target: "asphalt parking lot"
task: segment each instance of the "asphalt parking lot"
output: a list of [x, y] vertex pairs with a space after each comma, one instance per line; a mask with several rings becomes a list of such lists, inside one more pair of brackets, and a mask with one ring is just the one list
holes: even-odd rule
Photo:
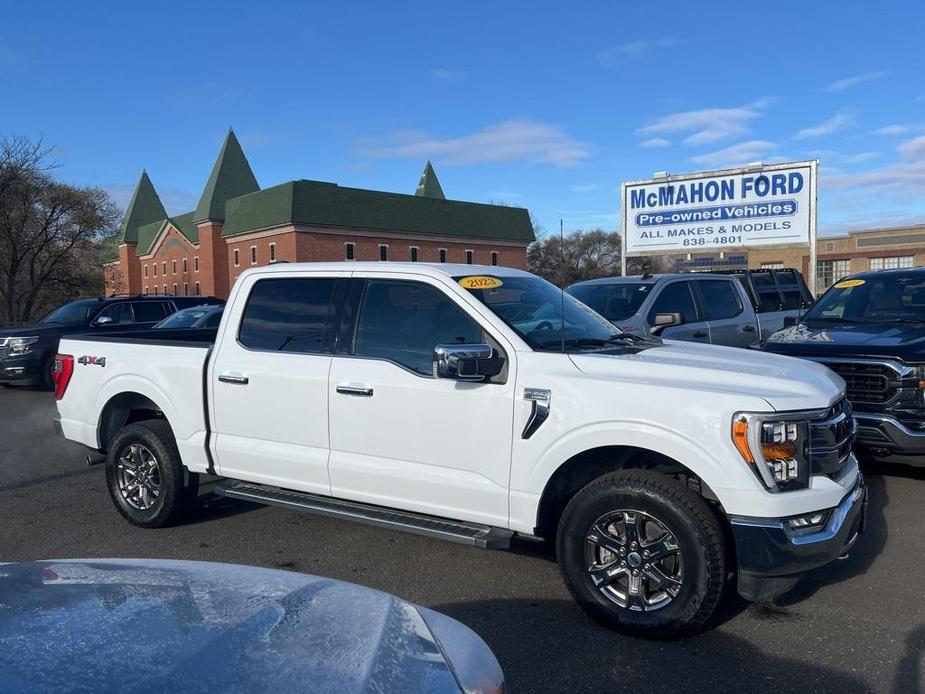
[[810, 574], [795, 590], [771, 604], [749, 605], [729, 595], [714, 631], [675, 642], [642, 642], [607, 631], [588, 620], [567, 595], [552, 556], [541, 547], [523, 542], [510, 552], [479, 550], [440, 541], [228, 500], [206, 500], [186, 525], [158, 530], [139, 530], [122, 521], [108, 500], [102, 466], [86, 467], [82, 448], [55, 438], [51, 425], [55, 404], [50, 394], [20, 389], [0, 389], [0, 561], [77, 557], [152, 557], [241, 563], [318, 574], [370, 586], [441, 611], [469, 625], [485, 639], [500, 659], [512, 692], [701, 692], [925, 692], [925, 472], [895, 467], [866, 470], [871, 493], [869, 529], [848, 558]]

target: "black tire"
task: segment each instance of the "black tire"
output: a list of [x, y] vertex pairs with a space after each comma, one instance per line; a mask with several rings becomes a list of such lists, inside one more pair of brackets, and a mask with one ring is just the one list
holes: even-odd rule
[[43, 363], [39, 377], [39, 387], [45, 391], [55, 391], [55, 386], [53, 378], [53, 371], [55, 363], [55, 355], [53, 355]]
[[[111, 499], [119, 513], [132, 524], [146, 528], [162, 527], [175, 522], [193, 505], [198, 491], [198, 475], [186, 471], [182, 464], [175, 440], [169, 425], [166, 421], [153, 419], [130, 424], [118, 431], [109, 443], [106, 464], [107, 484]], [[132, 457], [129, 452], [133, 446], [143, 456], [153, 458], [156, 474], [152, 473], [151, 479], [156, 482], [157, 494], [149, 507], [140, 508], [140, 501], [123, 492], [122, 480], [136, 477], [130, 472], [124, 475], [122, 470], [130, 466], [123, 463], [123, 459]]]
[[[676, 637], [701, 630], [714, 612], [723, 590], [726, 572], [723, 532], [717, 516], [700, 497], [673, 479], [652, 471], [626, 470], [607, 474], [586, 485], [570, 500], [560, 520], [557, 535], [557, 558], [565, 583], [576, 601], [587, 613], [602, 624], [628, 635], [659, 639]], [[629, 527], [639, 528], [633, 521], [643, 519], [644, 532], [663, 531], [672, 555], [659, 561], [641, 558], [642, 548], [656, 546], [640, 541], [634, 557], [616, 552], [630, 550]], [[607, 532], [601, 544], [588, 538], [601, 538], [591, 530], [601, 518]], [[600, 583], [591, 578], [589, 567], [607, 567], [596, 574]], [[644, 588], [639, 589], [640, 579], [633, 579], [626, 573], [641, 572]], [[669, 589], [662, 590], [658, 583], [649, 579], [651, 573]], [[634, 595], [629, 581], [637, 581], [637, 591]], [[600, 550], [603, 543], [615, 551]], [[662, 576], [668, 576], [673, 582], [663, 581]], [[630, 563], [641, 568], [630, 570]], [[649, 605], [649, 589], [653, 599]], [[630, 511], [627, 516], [617, 512]]]

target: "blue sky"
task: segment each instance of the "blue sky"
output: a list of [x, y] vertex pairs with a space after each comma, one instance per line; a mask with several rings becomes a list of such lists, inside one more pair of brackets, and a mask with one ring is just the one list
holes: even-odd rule
[[547, 231], [557, 230], [560, 216], [567, 229], [619, 228], [619, 183], [664, 170], [676, 173], [762, 161], [821, 159], [820, 233], [925, 220], [925, 53], [921, 46], [925, 4], [919, 2], [637, 3], [239, 3], [76, 3], [6, 4], [0, 32], [0, 133], [39, 136], [54, 146], [59, 175], [69, 181], [103, 186], [124, 205], [141, 169], [146, 168], [170, 213], [193, 209], [226, 130], [233, 125], [262, 187], [302, 177], [388, 191], [413, 192], [425, 160], [431, 158], [448, 198], [527, 206]]

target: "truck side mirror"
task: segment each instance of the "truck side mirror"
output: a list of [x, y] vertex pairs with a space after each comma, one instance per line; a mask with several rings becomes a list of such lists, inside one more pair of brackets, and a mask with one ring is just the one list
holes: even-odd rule
[[790, 327], [799, 324], [799, 316], [785, 316], [783, 320], [783, 327]]
[[671, 313], [660, 313], [655, 315], [653, 324], [651, 330], [652, 334], [656, 334], [666, 327], [682, 324], [683, 320], [681, 314], [677, 312]]
[[112, 317], [108, 316], [101, 316], [93, 321], [93, 326], [101, 326], [113, 323]]
[[433, 375], [437, 378], [441, 378], [468, 381], [482, 381], [498, 374], [504, 369], [504, 357], [495, 357], [493, 348], [487, 344], [440, 344], [435, 347], [433, 357]]

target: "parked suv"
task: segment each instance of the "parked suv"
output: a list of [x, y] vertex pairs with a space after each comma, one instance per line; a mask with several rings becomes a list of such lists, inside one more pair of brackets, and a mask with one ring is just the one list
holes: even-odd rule
[[757, 347], [765, 351], [806, 358], [822, 363], [840, 375], [847, 383], [847, 395], [853, 406], [858, 426], [858, 449], [868, 458], [925, 466], [925, 268], [860, 273], [836, 282], [802, 317], [799, 323], [775, 333]]
[[35, 323], [0, 329], [0, 384], [13, 385], [28, 385], [37, 384], [49, 390], [53, 387], [52, 370], [59, 341], [62, 336], [90, 331], [119, 330], [148, 328], [179, 309], [202, 304], [224, 304], [222, 300], [212, 297], [134, 296], [81, 299], [65, 304], [52, 311]]
[[738, 347], [745, 347], [783, 327], [786, 317], [797, 317], [803, 298], [799, 285], [804, 286], [800, 274], [790, 270], [799, 281], [795, 302], [786, 301], [778, 283], [770, 271], [756, 271], [754, 276], [747, 274], [672, 274], [603, 278], [572, 284], [566, 291], [605, 317], [624, 331], [643, 336], [650, 336]]

